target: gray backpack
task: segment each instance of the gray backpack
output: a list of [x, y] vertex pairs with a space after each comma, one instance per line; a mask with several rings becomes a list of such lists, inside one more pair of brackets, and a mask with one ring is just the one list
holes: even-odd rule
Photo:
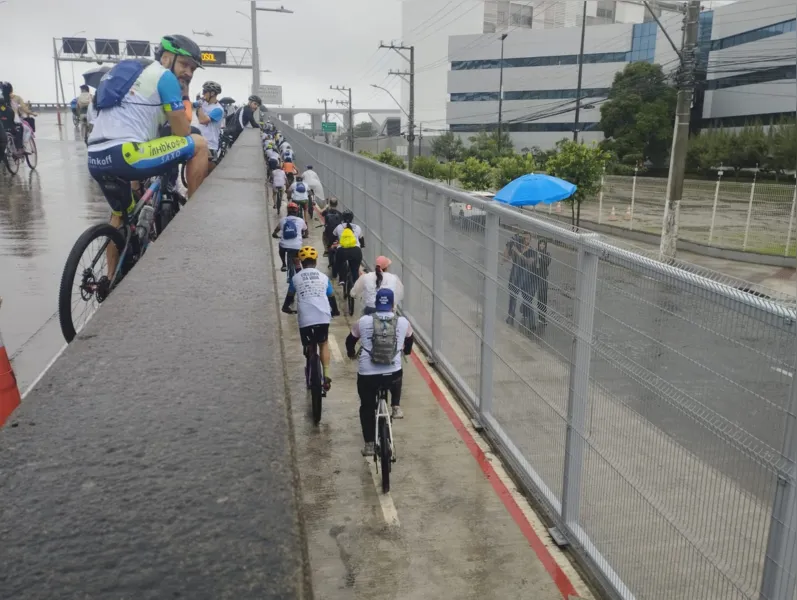
[[391, 319], [387, 320], [375, 318], [377, 317], [372, 315], [372, 320], [373, 334], [371, 338], [372, 348], [369, 353], [373, 363], [380, 365], [391, 365], [398, 353], [397, 332], [397, 325], [398, 317], [394, 315]]

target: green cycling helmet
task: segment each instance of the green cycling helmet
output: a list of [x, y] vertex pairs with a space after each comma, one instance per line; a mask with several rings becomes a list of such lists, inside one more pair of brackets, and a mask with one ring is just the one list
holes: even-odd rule
[[160, 44], [161, 51], [169, 52], [179, 56], [185, 56], [190, 58], [200, 67], [202, 67], [202, 53], [199, 47], [194, 41], [187, 37], [182, 35], [167, 35], [162, 38]]

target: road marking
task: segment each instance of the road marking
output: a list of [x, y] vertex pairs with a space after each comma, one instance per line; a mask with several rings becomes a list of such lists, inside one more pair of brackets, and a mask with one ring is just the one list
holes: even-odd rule
[[339, 362], [343, 362], [343, 356], [339, 347], [336, 340], [335, 336], [329, 333], [328, 338], [328, 342], [331, 354], [334, 361]]
[[775, 367], [771, 367], [772, 370], [781, 374], [789, 377], [793, 377], [793, 373], [783, 369]]
[[61, 356], [67, 348], [69, 344], [64, 344], [48, 363], [30, 385], [29, 385], [21, 396], [21, 400], [24, 400], [41, 380], [49, 370]]
[[382, 493], [381, 488], [382, 484], [380, 475], [377, 473], [375, 464], [372, 457], [364, 457], [372, 478], [377, 494], [385, 521], [389, 527], [399, 527], [400, 523], [395, 505], [390, 494], [386, 494]]

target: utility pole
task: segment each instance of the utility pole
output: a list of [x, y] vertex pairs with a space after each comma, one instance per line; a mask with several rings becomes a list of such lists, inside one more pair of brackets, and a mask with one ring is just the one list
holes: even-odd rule
[[498, 132], [497, 145], [498, 155], [501, 156], [502, 136], [502, 116], [503, 94], [503, 82], [504, 60], [504, 42], [508, 35], [507, 33], [501, 34], [501, 47], [499, 83], [499, 99], [498, 122]]
[[354, 124], [353, 117], [352, 94], [352, 89], [344, 86], [330, 86], [330, 89], [338, 91], [348, 95], [348, 101], [336, 101], [337, 105], [347, 106], [349, 115], [349, 129], [348, 133], [349, 141], [349, 150], [354, 153]]
[[418, 157], [422, 156], [422, 138], [423, 140], [422, 131], [422, 123], [419, 124], [418, 147]]
[[578, 76], [576, 96], [575, 113], [573, 136], [573, 141], [578, 142], [580, 119], [581, 96], [582, 90], [582, 81], [584, 54], [585, 39], [587, 12], [587, 1], [584, 0], [583, 4], [582, 23], [580, 50], [578, 64]]
[[[252, 90], [252, 94], [258, 94], [260, 86], [260, 68], [257, 29], [257, 11], [283, 13], [292, 14], [294, 11], [286, 9], [282, 6], [278, 9], [262, 8], [257, 6], [256, 0], [250, 0], [250, 7], [251, 35], [252, 57], [253, 79]], [[244, 16], [247, 16], [239, 11], [235, 11]]]
[[675, 257], [677, 246], [679, 209], [682, 198], [689, 136], [691, 107], [695, 85], [696, 53], [700, 7], [700, 0], [689, 0], [686, 10], [681, 55], [681, 63], [676, 77], [678, 92], [673, 139], [659, 255], [660, 260], [667, 260]]
[[[409, 85], [410, 96], [409, 101], [407, 144], [408, 154], [408, 168], [411, 168], [414, 158], [415, 122], [415, 51], [414, 46], [396, 45], [391, 42], [390, 46], [380, 42], [379, 49], [392, 49], [409, 63], [409, 70], [400, 72], [391, 70], [389, 74], [401, 77], [407, 81]], [[402, 53], [401, 50], [409, 50], [409, 56]]]
[[[327, 103], [334, 101], [331, 99], [318, 99], [317, 102], [324, 105], [324, 123], [328, 122], [328, 110]], [[329, 139], [328, 132], [324, 130], [323, 133], [324, 133], [325, 143], [329, 145]], [[323, 130], [323, 123], [322, 128]]]

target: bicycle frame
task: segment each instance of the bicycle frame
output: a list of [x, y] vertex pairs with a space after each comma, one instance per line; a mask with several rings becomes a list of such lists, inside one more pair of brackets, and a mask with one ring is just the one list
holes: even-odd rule
[[[375, 443], [375, 449], [379, 449], [379, 427], [380, 419], [385, 419], [387, 426], [389, 439], [388, 441], [391, 452], [391, 462], [395, 462], [396, 458], [395, 448], [393, 439], [392, 428], [392, 420], [390, 416], [388, 402], [387, 404], [388, 388], [385, 386], [380, 386], [377, 393], [377, 397], [375, 427], [374, 437]], [[378, 452], [375, 452], [375, 459], [378, 455]]]
[[[120, 254], [118, 263], [111, 282], [111, 287], [117, 281], [131, 249], [131, 243], [132, 236], [136, 234], [136, 226], [137, 218], [144, 206], [148, 204], [153, 206], [156, 214], [160, 209], [162, 198], [161, 188], [162, 182], [162, 175], [154, 179], [146, 191], [136, 204], [133, 210], [125, 218], [125, 238], [126, 242], [123, 250]], [[147, 233], [140, 253], [143, 255], [149, 242], [149, 236]]]

